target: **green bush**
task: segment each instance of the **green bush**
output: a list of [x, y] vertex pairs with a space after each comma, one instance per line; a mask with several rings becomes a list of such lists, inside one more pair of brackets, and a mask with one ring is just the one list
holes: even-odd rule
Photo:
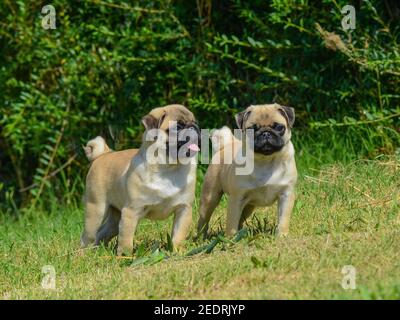
[[276, 102], [295, 107], [297, 119], [294, 139], [300, 159], [304, 165], [396, 153], [399, 149], [400, 79], [400, 5], [395, 1], [362, 1], [357, 10], [356, 30], [343, 31], [341, 25], [343, 15], [339, 10], [349, 1], [300, 1], [288, 0], [258, 1], [223, 0], [173, 1], [122, 1], [100, 0], [80, 1], [78, 5], [65, 0], [51, 1], [57, 12], [56, 29], [45, 30], [41, 24], [44, 2], [19, 0], [0, 2], [0, 194], [0, 200], [7, 209], [36, 204], [45, 194], [77, 200], [80, 193], [86, 162], [80, 148], [88, 139], [101, 134], [117, 149], [139, 145], [141, 131], [140, 118], [153, 107], [173, 103], [185, 104], [194, 111], [202, 127], [211, 128], [227, 124], [233, 125], [233, 114], [250, 104]]

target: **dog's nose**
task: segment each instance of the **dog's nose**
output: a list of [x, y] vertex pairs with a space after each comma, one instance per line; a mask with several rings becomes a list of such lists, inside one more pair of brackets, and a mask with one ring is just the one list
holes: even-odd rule
[[266, 132], [262, 132], [264, 133], [262, 134], [264, 138], [268, 139], [271, 138], [271, 133], [267, 131], [264, 131]]

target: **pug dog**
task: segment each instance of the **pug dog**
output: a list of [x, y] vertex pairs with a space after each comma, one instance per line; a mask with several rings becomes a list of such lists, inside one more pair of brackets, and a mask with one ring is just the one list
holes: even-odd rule
[[[237, 139], [226, 126], [212, 135], [211, 140], [217, 140], [217, 149], [212, 158], [218, 157], [219, 162], [212, 160], [207, 170], [202, 188], [200, 204], [200, 215], [198, 225], [198, 233], [206, 235], [210, 219], [223, 194], [227, 195], [228, 203], [226, 229], [226, 235], [231, 236], [241, 229], [245, 220], [250, 216], [256, 207], [270, 206], [278, 200], [278, 221], [277, 232], [278, 236], [287, 235], [289, 230], [289, 220], [294, 205], [295, 197], [294, 190], [297, 179], [297, 171], [294, 156], [295, 152], [291, 140], [291, 132], [295, 119], [295, 113], [293, 108], [275, 104], [267, 104], [263, 105], [253, 105], [235, 116], [238, 128], [242, 130], [242, 140]], [[238, 175], [236, 170], [238, 166], [234, 158], [243, 151], [243, 141], [248, 141], [253, 138], [252, 148], [250, 154], [245, 156], [247, 160], [254, 161], [253, 171], [246, 175]], [[233, 161], [224, 164], [224, 155], [227, 148], [233, 153]], [[251, 137], [246, 133], [248, 129], [254, 130]]]
[[[194, 133], [199, 138], [199, 128], [193, 113], [183, 106], [175, 104], [154, 109], [142, 119], [145, 130], [140, 148], [112, 152], [101, 137], [91, 140], [85, 148], [85, 153], [92, 162], [86, 179], [85, 200], [85, 218], [84, 229], [81, 239], [81, 246], [97, 245], [102, 242], [106, 244], [114, 237], [118, 235], [117, 255], [130, 254], [133, 248], [133, 239], [136, 228], [140, 220], [144, 218], [153, 219], [165, 219], [174, 212], [174, 219], [172, 231], [172, 240], [174, 247], [178, 246], [187, 235], [192, 221], [192, 205], [194, 198], [196, 175], [196, 161], [179, 161], [176, 155], [169, 151], [173, 148], [185, 157], [192, 159], [199, 149], [199, 142], [192, 139], [180, 139], [180, 137], [188, 137], [187, 133]], [[157, 156], [168, 150], [161, 159], [167, 161], [158, 161]], [[170, 131], [176, 134], [174, 139]]]

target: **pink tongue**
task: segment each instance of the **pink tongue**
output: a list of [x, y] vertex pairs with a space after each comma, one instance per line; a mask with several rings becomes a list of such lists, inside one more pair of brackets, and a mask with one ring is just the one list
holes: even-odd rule
[[200, 149], [196, 144], [192, 144], [188, 146], [188, 149], [192, 150], [192, 151], [196, 152], [200, 151]]

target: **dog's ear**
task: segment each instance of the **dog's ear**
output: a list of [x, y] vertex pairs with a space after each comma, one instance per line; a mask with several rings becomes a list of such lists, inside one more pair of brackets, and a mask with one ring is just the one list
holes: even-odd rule
[[235, 116], [236, 123], [239, 129], [244, 129], [244, 125], [247, 119], [250, 114], [251, 111], [246, 110], [241, 112], [240, 112], [237, 114]]
[[285, 118], [286, 119], [288, 124], [290, 128], [292, 128], [295, 121], [295, 112], [294, 108], [285, 106], [280, 106], [278, 110]]
[[158, 119], [157, 119], [152, 115], [148, 114], [142, 118], [142, 123], [144, 126], [146, 130], [154, 129], [158, 127]]
[[159, 118], [158, 123], [158, 128], [160, 128], [166, 116], [166, 112], [164, 111], [161, 117]]
[[158, 120], [154, 115], [150, 114], [148, 114], [142, 118], [142, 123], [146, 129], [147, 130], [153, 129], [160, 128], [160, 127], [166, 116], [166, 112], [164, 112]]

